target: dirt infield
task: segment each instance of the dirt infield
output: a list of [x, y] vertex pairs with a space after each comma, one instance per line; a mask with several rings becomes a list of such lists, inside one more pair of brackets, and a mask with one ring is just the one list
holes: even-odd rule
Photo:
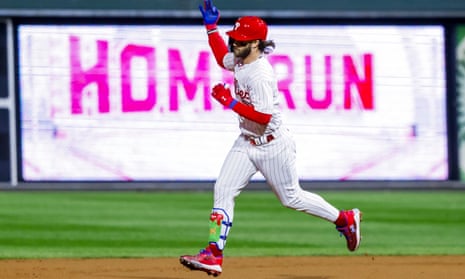
[[[395, 279], [402, 278], [420, 278], [424, 279], [435, 278], [456, 279], [465, 277], [465, 256], [404, 256], [400, 257], [388, 256], [353, 256], [349, 257], [278, 257], [256, 258], [229, 258], [224, 261], [223, 272], [217, 279], [333, 279], [342, 278], [346, 279], [383, 278]], [[157, 279], [212, 278], [201, 272], [189, 270], [180, 265], [177, 258], [158, 258], [154, 259], [57, 259], [35, 260], [0, 260], [0, 279], [42, 279], [90, 279], [94, 278], [135, 279]]]

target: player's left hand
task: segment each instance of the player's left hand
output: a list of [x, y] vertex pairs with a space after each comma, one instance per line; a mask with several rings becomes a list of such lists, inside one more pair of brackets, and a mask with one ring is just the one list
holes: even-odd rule
[[227, 107], [230, 107], [232, 102], [234, 101], [234, 100], [231, 95], [231, 92], [229, 88], [226, 88], [224, 84], [220, 83], [220, 84], [215, 85], [212, 90], [212, 95], [218, 102]]
[[208, 25], [216, 24], [219, 20], [220, 16], [219, 10], [213, 5], [212, 0], [204, 0], [204, 5], [199, 5], [199, 9], [202, 15], [205, 24]]

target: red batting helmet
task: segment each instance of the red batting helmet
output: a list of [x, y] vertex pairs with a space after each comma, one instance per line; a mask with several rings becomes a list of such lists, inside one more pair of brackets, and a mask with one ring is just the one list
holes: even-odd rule
[[256, 16], [246, 16], [238, 18], [235, 24], [233, 30], [226, 32], [228, 36], [237, 41], [265, 40], [266, 40], [268, 29], [267, 25], [264, 20]]

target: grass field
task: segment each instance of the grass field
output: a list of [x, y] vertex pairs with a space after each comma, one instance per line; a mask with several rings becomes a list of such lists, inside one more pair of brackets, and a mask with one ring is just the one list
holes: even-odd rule
[[[174, 257], [187, 253], [195, 253], [207, 243], [208, 218], [212, 202], [212, 192], [91, 192], [0, 192], [0, 258], [109, 257]], [[465, 191], [408, 192], [404, 191], [337, 191], [317, 192], [339, 208], [359, 207], [364, 212], [364, 220], [362, 224], [363, 242], [357, 253], [346, 252], [344, 239], [340, 237], [332, 223], [282, 207], [271, 192], [246, 191], [237, 199], [235, 219], [226, 250], [228, 256], [349, 255], [442, 255], [465, 254]]]

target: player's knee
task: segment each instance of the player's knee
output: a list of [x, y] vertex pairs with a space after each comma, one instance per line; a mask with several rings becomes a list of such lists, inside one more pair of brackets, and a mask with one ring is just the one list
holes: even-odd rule
[[236, 198], [240, 193], [240, 187], [235, 185], [231, 185], [231, 183], [224, 182], [220, 181], [217, 181], [214, 186], [214, 191], [216, 196], [217, 194], [219, 199], [221, 197]]
[[282, 205], [287, 208], [293, 209], [297, 209], [299, 208], [300, 200], [298, 196], [287, 196], [281, 199], [281, 201]]

